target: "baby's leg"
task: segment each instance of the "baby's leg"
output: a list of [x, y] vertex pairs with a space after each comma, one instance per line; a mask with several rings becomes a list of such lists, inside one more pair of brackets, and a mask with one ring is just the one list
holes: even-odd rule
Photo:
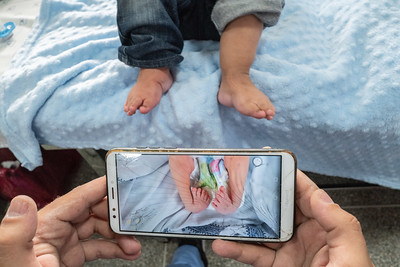
[[185, 207], [188, 211], [196, 213], [206, 209], [211, 201], [211, 199], [207, 191], [200, 188], [191, 188], [190, 181], [190, 175], [194, 168], [194, 164], [193, 159], [189, 156], [169, 156], [169, 164], [172, 176], [176, 185], [181, 199]]
[[257, 47], [263, 28], [262, 22], [256, 17], [252, 15], [247, 15], [238, 18], [228, 24], [221, 36], [220, 45], [220, 64], [222, 72], [221, 83], [218, 95], [218, 101], [222, 104], [229, 107], [234, 107], [242, 114], [260, 119], [265, 118], [272, 120], [275, 114], [275, 109], [269, 98], [256, 87], [251, 80], [249, 74], [250, 68], [255, 58]]
[[118, 50], [118, 58], [127, 65], [140, 68], [139, 76], [136, 83], [131, 89], [124, 105], [124, 111], [129, 115], [134, 115], [138, 109], [141, 113], [147, 113], [158, 104], [161, 98], [162, 94], [169, 90], [172, 84], [173, 79], [169, 69], [180, 63], [183, 59], [181, 53], [184, 42], [179, 27], [179, 23], [180, 9], [183, 8], [178, 0], [173, 1], [149, 0], [117, 0], [117, 16], [118, 32], [120, 37], [121, 45]]
[[124, 111], [130, 116], [136, 113], [137, 109], [143, 114], [147, 113], [159, 103], [162, 95], [169, 90], [173, 82], [173, 78], [169, 69], [167, 68], [156, 68], [154, 69], [141, 69], [138, 76], [137, 81], [130, 91], [127, 98], [126, 102], [124, 106]]

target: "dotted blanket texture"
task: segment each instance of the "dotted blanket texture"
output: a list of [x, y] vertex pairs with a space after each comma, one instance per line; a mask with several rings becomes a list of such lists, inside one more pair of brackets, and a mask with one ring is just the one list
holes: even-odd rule
[[49, 144], [61, 147], [110, 149], [116, 147], [153, 146], [202, 147], [261, 147], [267, 145], [291, 150], [296, 154], [299, 168], [323, 174], [352, 178], [400, 189], [400, 69], [400, 6], [397, 0], [351, 0], [329, 1], [287, 0], [278, 25], [264, 30], [250, 74], [253, 81], [271, 100], [276, 107], [277, 113], [273, 121], [259, 120], [243, 116], [234, 109], [221, 106], [216, 99], [220, 78], [218, 43], [211, 41], [186, 41], [182, 54], [185, 59], [173, 72], [175, 82], [169, 91], [163, 96], [159, 105], [146, 115], [139, 114], [129, 117], [122, 111], [128, 92], [136, 80], [138, 69], [127, 66], [117, 60], [118, 35], [115, 17], [117, 2], [102, 0], [43, 0], [40, 15], [32, 33], [13, 61], [12, 67], [0, 78], [0, 130], [8, 140], [9, 147], [23, 164], [30, 170], [42, 164], [39, 144]]

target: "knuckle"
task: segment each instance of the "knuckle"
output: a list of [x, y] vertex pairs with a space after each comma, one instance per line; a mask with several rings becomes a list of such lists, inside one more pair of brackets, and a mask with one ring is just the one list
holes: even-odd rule
[[354, 216], [352, 214], [349, 220], [349, 223], [351, 226], [353, 230], [360, 232], [362, 231], [361, 224], [357, 218]]

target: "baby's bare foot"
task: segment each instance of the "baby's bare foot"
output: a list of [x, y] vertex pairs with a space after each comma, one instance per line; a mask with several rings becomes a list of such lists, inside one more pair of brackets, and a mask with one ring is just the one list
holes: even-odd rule
[[197, 213], [202, 211], [206, 209], [209, 205], [211, 201], [211, 199], [207, 191], [202, 189], [203, 188], [195, 188], [193, 187], [191, 191], [192, 191], [193, 203], [188, 207], [186, 207], [186, 209], [194, 213]]
[[142, 114], [146, 114], [160, 102], [161, 97], [163, 93], [167, 92], [172, 85], [173, 79], [169, 69], [167, 68], [161, 68], [159, 69], [141, 69], [138, 76], [137, 81], [130, 91], [127, 98], [126, 102], [124, 106], [124, 111], [130, 116], [136, 113], [138, 109]]
[[216, 211], [224, 215], [233, 213], [239, 208], [235, 206], [232, 201], [227, 192], [226, 188], [223, 186], [221, 186], [214, 199], [212, 203], [212, 205]]
[[256, 87], [252, 82], [248, 74], [242, 74], [240, 75], [223, 75], [218, 94], [218, 101], [223, 105], [236, 108], [241, 114], [260, 119], [265, 118], [269, 120], [272, 120], [275, 114], [275, 109], [269, 98]]

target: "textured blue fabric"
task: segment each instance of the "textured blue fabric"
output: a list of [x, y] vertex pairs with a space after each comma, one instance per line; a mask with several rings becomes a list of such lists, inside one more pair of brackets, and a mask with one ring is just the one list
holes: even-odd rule
[[211, 147], [261, 147], [266, 145], [292, 150], [296, 155], [301, 169], [324, 174], [353, 178], [400, 189], [400, 84], [398, 78], [400, 74], [400, 30], [397, 26], [400, 18], [400, 8], [395, 1], [352, 0], [328, 1], [287, 0], [278, 24], [264, 30], [250, 75], [257, 86], [270, 97], [278, 112], [273, 121], [258, 120], [241, 115], [236, 110], [219, 105], [216, 97], [220, 79], [218, 41], [186, 41], [182, 53], [185, 59], [173, 72], [176, 82], [162, 98], [160, 104], [147, 115], [137, 114], [129, 118], [122, 110], [129, 91], [137, 77], [138, 69], [127, 66], [117, 59], [117, 51], [120, 44], [116, 22], [116, 2], [101, 0], [43, 0], [40, 17], [30, 37], [16, 56], [12, 66], [0, 79], [0, 131], [5, 135], [12, 150], [25, 167], [32, 169], [42, 163], [39, 144], [50, 144], [58, 146], [79, 148], [88, 147], [108, 149], [115, 147], [150, 146]]
[[184, 245], [179, 247], [178, 247], [174, 254], [171, 264], [167, 265], [167, 267], [204, 267], [204, 264], [201, 259], [200, 254], [198, 250], [195, 246], [189, 245]]

